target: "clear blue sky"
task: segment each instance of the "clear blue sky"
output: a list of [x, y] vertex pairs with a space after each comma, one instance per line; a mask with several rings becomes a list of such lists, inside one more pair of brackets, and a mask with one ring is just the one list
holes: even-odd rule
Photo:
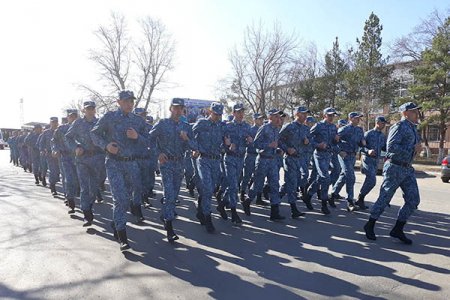
[[372, 11], [379, 16], [384, 27], [382, 35], [385, 43], [407, 33], [424, 18], [428, 16], [435, 8], [445, 12], [450, 8], [450, 1], [391, 1], [384, 0], [374, 1], [341, 1], [245, 0], [151, 1], [86, 0], [70, 1], [17, 1], [3, 2], [0, 12], [0, 35], [2, 39], [0, 50], [0, 80], [2, 91], [0, 117], [0, 127], [19, 127], [19, 99], [24, 97], [25, 121], [47, 121], [50, 116], [61, 116], [63, 107], [73, 100], [82, 99], [84, 95], [75, 87], [80, 83], [87, 83], [101, 89], [98, 79], [97, 71], [88, 59], [88, 50], [96, 45], [92, 32], [100, 25], [108, 21], [110, 11], [120, 11], [129, 19], [131, 32], [138, 30], [133, 23], [135, 19], [148, 15], [160, 18], [168, 27], [177, 41], [177, 55], [175, 69], [169, 78], [178, 87], [155, 95], [160, 99], [167, 99], [175, 96], [206, 99], [214, 99], [217, 80], [229, 73], [228, 51], [242, 40], [244, 28], [253, 22], [262, 21], [270, 27], [277, 20], [286, 32], [295, 31], [299, 39], [305, 42], [314, 42], [322, 54], [331, 47], [335, 37], [339, 36], [342, 47], [355, 44], [355, 38], [362, 36], [364, 23]]

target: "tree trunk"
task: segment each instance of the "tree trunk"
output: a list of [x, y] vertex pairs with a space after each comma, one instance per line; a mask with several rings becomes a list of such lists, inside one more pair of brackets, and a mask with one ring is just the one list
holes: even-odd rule
[[446, 124], [445, 119], [440, 121], [439, 131], [440, 135], [439, 144], [439, 151], [436, 163], [440, 165], [444, 157], [444, 146], [446, 130]]

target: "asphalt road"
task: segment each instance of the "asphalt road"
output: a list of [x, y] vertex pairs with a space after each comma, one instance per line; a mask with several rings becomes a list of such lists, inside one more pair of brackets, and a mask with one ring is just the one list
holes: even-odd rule
[[[183, 190], [181, 204], [177, 209], [180, 218], [173, 224], [181, 239], [173, 245], [166, 242], [165, 233], [159, 219], [160, 202], [154, 201], [154, 208], [145, 210], [145, 224], [140, 226], [129, 223], [128, 234], [133, 250], [122, 255], [109, 227], [112, 214], [110, 194], [106, 192], [106, 203], [95, 205], [95, 224], [89, 229], [83, 228], [81, 210], [70, 218], [61, 198], [53, 198], [47, 188], [35, 186], [33, 176], [9, 164], [9, 151], [0, 151], [0, 299], [282, 299], [320, 298], [409, 299], [450, 299], [450, 184], [443, 184], [435, 174], [420, 174], [418, 181], [422, 202], [419, 209], [405, 229], [414, 242], [412, 246], [404, 245], [389, 237], [389, 231], [396, 218], [396, 213], [403, 200], [399, 190], [376, 228], [377, 242], [367, 242], [361, 229], [367, 218], [367, 212], [347, 213], [342, 201], [329, 217], [320, 214], [318, 202], [314, 202], [316, 210], [297, 220], [288, 219], [283, 223], [268, 222], [269, 209], [257, 207], [251, 217], [244, 217], [243, 227], [232, 227], [230, 221], [222, 221], [215, 213], [214, 220], [218, 233], [210, 236], [194, 217], [195, 202]], [[376, 199], [382, 177], [378, 177], [377, 188], [367, 197], [370, 204]], [[358, 193], [363, 177], [358, 173], [356, 188]], [[280, 211], [287, 216], [289, 209], [285, 203]]]

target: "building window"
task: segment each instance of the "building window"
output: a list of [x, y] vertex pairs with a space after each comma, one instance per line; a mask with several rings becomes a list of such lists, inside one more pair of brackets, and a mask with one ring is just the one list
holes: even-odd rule
[[439, 141], [439, 130], [438, 126], [433, 125], [429, 125], [428, 128], [428, 141], [433, 142], [435, 142]]

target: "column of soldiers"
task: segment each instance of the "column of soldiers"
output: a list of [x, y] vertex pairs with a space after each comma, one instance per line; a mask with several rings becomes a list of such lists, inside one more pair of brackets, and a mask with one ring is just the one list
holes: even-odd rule
[[[346, 199], [348, 212], [368, 209], [364, 199], [376, 185], [377, 164], [385, 150], [386, 156], [383, 172], [384, 178], [378, 199], [370, 210], [370, 217], [364, 228], [367, 239], [375, 240], [375, 223], [391, 200], [398, 186], [403, 190], [405, 203], [399, 212], [397, 221], [390, 235], [408, 244], [413, 243], [403, 232], [404, 225], [419, 203], [419, 193], [411, 164], [415, 154], [420, 150], [420, 140], [416, 128], [419, 107], [410, 102], [400, 106], [402, 120], [391, 127], [387, 138], [382, 132], [387, 122], [383, 116], [376, 117], [374, 128], [364, 133], [358, 125], [363, 115], [354, 111], [335, 125], [336, 110], [330, 107], [323, 110], [322, 119], [317, 122], [307, 107], [297, 107], [292, 121], [285, 123], [287, 115], [278, 109], [269, 109], [266, 121], [262, 114], [253, 114], [253, 124], [246, 123], [244, 104], [234, 104], [232, 116], [227, 122], [222, 121], [224, 106], [219, 103], [212, 103], [207, 115], [195, 120], [186, 120], [184, 99], [178, 98], [171, 99], [169, 118], [160, 119], [155, 125], [144, 109], [134, 107], [134, 94], [130, 91], [121, 91], [117, 100], [118, 108], [97, 119], [95, 101], [86, 101], [83, 105], [83, 119], [77, 110], [67, 110], [67, 123], [59, 126], [57, 117], [50, 118], [50, 127], [44, 130], [39, 124], [29, 133], [14, 133], [10, 139], [11, 151], [11, 162], [34, 174], [35, 184], [47, 185], [47, 172], [51, 194], [57, 196], [56, 185], [62, 174], [64, 196], [71, 215], [75, 212], [75, 198], [79, 196], [86, 228], [94, 223], [94, 201], [102, 202], [103, 182], [107, 176], [113, 201], [112, 231], [122, 251], [129, 249], [126, 227], [128, 209], [137, 223], [144, 222], [142, 207], [151, 206], [150, 199], [154, 198], [155, 174], [159, 166], [163, 193], [161, 217], [169, 243], [179, 239], [174, 228], [178, 198], [183, 179], [191, 197], [198, 193], [196, 218], [209, 234], [215, 232], [212, 215], [213, 196], [217, 201], [216, 211], [227, 221], [231, 212], [231, 223], [239, 227], [243, 222], [237, 210], [239, 202], [246, 216], [250, 216], [253, 202], [260, 206], [270, 206], [270, 221], [285, 220], [280, 205], [285, 196], [290, 207], [291, 217], [295, 219], [306, 214], [299, 209], [298, 200], [302, 200], [308, 210], [314, 210], [312, 199], [316, 194], [322, 214], [329, 215], [339, 199]], [[361, 153], [361, 171], [366, 176], [358, 197], [354, 200], [355, 162], [357, 153]], [[284, 169], [284, 184], [280, 187], [280, 168]], [[345, 184], [347, 197], [341, 197], [339, 193]], [[265, 191], [270, 204], [261, 198]]]

